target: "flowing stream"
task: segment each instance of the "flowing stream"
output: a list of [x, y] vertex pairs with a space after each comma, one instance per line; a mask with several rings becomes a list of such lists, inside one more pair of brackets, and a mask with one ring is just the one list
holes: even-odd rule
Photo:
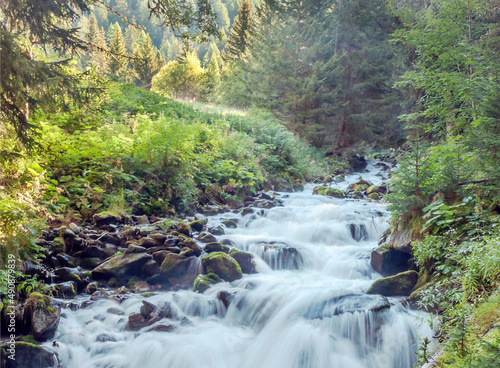
[[[58, 343], [57, 350], [64, 368], [149, 368], [410, 368], [414, 365], [417, 336], [431, 336], [430, 328], [423, 322], [425, 314], [408, 309], [401, 298], [386, 298], [365, 293], [373, 281], [380, 277], [370, 266], [370, 254], [386, 227], [389, 214], [384, 204], [362, 200], [336, 199], [312, 194], [313, 185], [307, 185], [301, 193], [280, 194], [284, 205], [243, 216], [233, 213], [210, 216], [209, 227], [228, 219], [238, 219], [238, 229], [226, 229], [226, 235], [217, 238], [231, 240], [235, 248], [254, 253], [258, 272], [231, 283], [221, 283], [213, 286], [203, 294], [185, 290], [173, 292], [159, 292], [146, 298], [136, 294], [128, 297], [121, 303], [106, 299], [96, 301], [90, 307], [74, 311], [65, 308], [55, 339]], [[168, 331], [126, 331], [128, 313], [139, 312], [143, 299], [169, 311], [171, 318], [160, 321]], [[370, 163], [366, 172], [347, 176], [346, 181], [333, 186], [343, 190], [360, 176], [376, 185], [387, 179], [382, 171]], [[232, 300], [227, 308], [217, 295], [221, 293]]]

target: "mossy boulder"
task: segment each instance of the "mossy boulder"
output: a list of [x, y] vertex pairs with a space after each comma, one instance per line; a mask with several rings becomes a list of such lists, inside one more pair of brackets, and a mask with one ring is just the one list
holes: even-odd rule
[[377, 193], [382, 194], [387, 192], [387, 188], [384, 186], [371, 185], [366, 191], [366, 192], [368, 195], [373, 193]]
[[242, 271], [237, 261], [225, 253], [223, 252], [214, 252], [207, 255], [202, 258], [202, 264], [204, 269], [207, 274], [214, 273], [222, 279], [229, 282], [233, 281], [242, 277]]
[[256, 264], [255, 264], [253, 255], [250, 253], [241, 251], [235, 248], [232, 248], [229, 253], [229, 255], [237, 261], [240, 266], [243, 273], [252, 274], [256, 273]]
[[167, 284], [182, 286], [187, 286], [191, 287], [195, 277], [188, 272], [196, 257], [190, 257], [183, 253], [180, 254], [168, 253], [164, 259], [160, 267], [159, 279], [162, 283]]
[[54, 254], [63, 253], [67, 252], [66, 251], [66, 247], [63, 238], [59, 237], [56, 237], [53, 241], [52, 243], [51, 250]]
[[222, 224], [224, 224], [226, 228], [235, 229], [239, 226], [237, 225], [236, 221], [232, 220], [226, 220], [222, 222], [224, 223]]
[[369, 294], [377, 294], [385, 296], [409, 296], [417, 283], [418, 279], [418, 273], [415, 271], [406, 271], [393, 276], [388, 277], [376, 280], [370, 287], [367, 292]]
[[122, 284], [126, 284], [130, 278], [139, 274], [142, 268], [152, 257], [152, 256], [146, 253], [135, 253], [133, 254], [125, 254], [112, 257], [92, 270], [92, 278], [96, 280], [108, 280], [112, 277], [116, 277]]
[[184, 247], [186, 247], [192, 250], [194, 256], [200, 256], [202, 252], [202, 251], [200, 247], [196, 242], [195, 240], [190, 238], [191, 239], [185, 239], [184, 242]]
[[93, 220], [97, 226], [115, 224], [119, 222], [121, 217], [116, 213], [110, 212], [111, 211], [106, 211], [104, 212], [98, 213], [93, 216]]
[[25, 304], [24, 314], [25, 324], [31, 327], [31, 333], [36, 340], [42, 342], [50, 339], [53, 337], [58, 326], [61, 314], [61, 310], [52, 298], [37, 292], [32, 292], [28, 298]]
[[201, 232], [202, 231], [205, 224], [202, 220], [195, 220], [191, 222], [190, 221], [189, 225], [193, 231]]
[[380, 195], [379, 194], [374, 192], [375, 193], [371, 193], [366, 197], [370, 200], [378, 200], [380, 199]]
[[222, 244], [217, 242], [209, 242], [211, 243], [206, 244], [204, 250], [208, 253], [217, 252], [221, 252], [222, 250]]
[[52, 286], [52, 290], [53, 290], [55, 296], [65, 298], [72, 298], [76, 296], [77, 294], [77, 283], [74, 281], [66, 281], [68, 282], [59, 283]]
[[183, 222], [179, 222], [176, 226], [177, 227], [177, 231], [181, 234], [183, 234], [189, 237], [190, 236], [191, 236], [191, 226]]
[[217, 275], [213, 273], [210, 273], [206, 275], [198, 275], [194, 282], [193, 291], [202, 293], [207, 290], [210, 286], [217, 283], [221, 281], [221, 279]]
[[254, 211], [254, 209], [250, 207], [246, 207], [242, 209], [241, 210], [240, 212], [242, 216], [249, 215], [247, 214], [252, 214]]
[[224, 235], [225, 233], [224, 228], [223, 230], [222, 226], [217, 226], [213, 227], [208, 229], [208, 230], [211, 234], [216, 235]]
[[412, 255], [408, 253], [395, 249], [386, 245], [382, 245], [372, 251], [370, 261], [371, 266], [378, 272], [384, 276], [391, 276], [409, 270], [411, 262]]
[[198, 241], [199, 240], [204, 243], [216, 242], [217, 240], [214, 235], [207, 233], [200, 233], [198, 237]]
[[348, 195], [347, 194], [346, 192], [341, 190], [329, 187], [323, 186], [318, 186], [313, 189], [313, 194], [320, 195], [322, 195], [337, 198], [344, 198]]
[[45, 347], [28, 342], [18, 341], [13, 344], [12, 352], [15, 352], [15, 360], [7, 358], [12, 353], [8, 350], [11, 346], [7, 346], [5, 353], [2, 348], [1, 366], [7, 368], [53, 368], [61, 366], [59, 360], [57, 353]]

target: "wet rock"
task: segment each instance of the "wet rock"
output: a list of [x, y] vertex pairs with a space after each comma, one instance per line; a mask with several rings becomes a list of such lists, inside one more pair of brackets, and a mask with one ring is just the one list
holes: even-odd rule
[[157, 232], [155, 233], [151, 233], [147, 236], [150, 238], [156, 241], [158, 246], [159, 245], [164, 244], [165, 240], [167, 239], [167, 235], [163, 233]]
[[366, 231], [366, 226], [363, 224], [349, 224], [347, 225], [350, 231], [352, 238], [356, 241], [358, 241], [367, 240], [368, 236], [367, 229]]
[[141, 238], [140, 229], [136, 227], [133, 228], [129, 229], [128, 229], [124, 231], [121, 235], [121, 244], [127, 244], [125, 243], [131, 240], [137, 240]]
[[128, 289], [133, 292], [140, 293], [147, 292], [155, 290], [154, 289], [149, 283], [143, 280], [133, 278], [133, 279], [128, 282], [127, 285], [127, 289]]
[[209, 228], [208, 230], [211, 234], [216, 235], [223, 235], [225, 234], [224, 230], [221, 226], [217, 226], [215, 227]]
[[382, 186], [372, 185], [371, 186], [367, 188], [366, 193], [369, 195], [373, 193], [384, 194], [387, 192], [387, 187], [383, 185]]
[[59, 237], [58, 237], [54, 239], [50, 248], [53, 253], [55, 254], [62, 253], [66, 253], [66, 247], [63, 238]]
[[406, 271], [393, 276], [388, 277], [376, 280], [370, 287], [367, 292], [369, 294], [378, 294], [386, 296], [408, 296], [410, 295], [418, 280], [418, 273], [415, 271]]
[[222, 250], [222, 244], [217, 242], [211, 242], [207, 244], [206, 244], [204, 248], [204, 251], [208, 253], [215, 252], [221, 252]]
[[51, 275], [49, 271], [44, 267], [33, 262], [29, 260], [24, 262], [23, 263], [23, 271], [26, 275], [33, 276], [37, 276], [38, 279], [46, 282], [50, 282]]
[[264, 247], [264, 252], [262, 256], [263, 260], [273, 269], [299, 269], [303, 264], [303, 259], [300, 253], [296, 248], [290, 247], [286, 244], [281, 242], [273, 242], [265, 243], [263, 242], [258, 244]]
[[227, 221], [223, 221], [224, 226], [227, 228], [229, 228], [234, 229], [238, 227], [237, 222], [234, 220], [225, 220]]
[[201, 232], [202, 231], [205, 224], [202, 220], [195, 220], [191, 222], [190, 223], [189, 225], [193, 231]]
[[80, 292], [85, 288], [88, 283], [88, 277], [84, 275], [85, 274], [76, 268], [63, 267], [58, 269], [54, 272], [60, 282], [66, 282], [71, 281], [76, 283], [77, 287], [77, 291]]
[[358, 295], [352, 294], [347, 295], [338, 296], [319, 303], [315, 303], [308, 307], [304, 315], [305, 318], [312, 319], [317, 319], [330, 318], [334, 316], [346, 313], [365, 312], [377, 312], [391, 308], [390, 307], [390, 303], [386, 297], [377, 295], [366, 295], [362, 294]]
[[202, 258], [202, 264], [204, 269], [207, 274], [214, 273], [222, 279], [230, 282], [242, 277], [242, 272], [240, 267], [238, 263], [231, 257], [225, 253], [221, 252], [214, 252], [207, 255]]
[[154, 318], [159, 315], [159, 308], [155, 305], [145, 300], [142, 300], [142, 305], [140, 309], [140, 315], [146, 319], [148, 320], [152, 318]]
[[200, 233], [198, 236], [198, 240], [204, 243], [216, 242], [218, 240], [212, 234], [206, 233]]
[[139, 313], [131, 313], [128, 318], [128, 323], [125, 329], [129, 331], [136, 331], [148, 325], [148, 320], [145, 318]]
[[156, 233], [158, 230], [159, 229], [155, 226], [151, 225], [151, 226], [144, 225], [139, 227], [141, 237], [146, 237], [150, 234], [152, 233]]
[[276, 203], [272, 201], [264, 200], [257, 200], [254, 202], [254, 206], [258, 208], [267, 209], [273, 208], [276, 207]]
[[347, 194], [346, 192], [341, 190], [329, 187], [323, 186], [318, 186], [313, 189], [313, 194], [320, 195], [322, 195], [337, 198], [344, 198], [348, 195]]
[[183, 254], [169, 253], [165, 258], [162, 263], [160, 269], [160, 277], [162, 282], [171, 284], [172, 285], [187, 286], [187, 284], [190, 288], [195, 277], [189, 278], [188, 271], [190, 267], [194, 261], [195, 257], [187, 257]]
[[191, 227], [187, 224], [183, 222], [179, 222], [176, 226], [177, 227], [177, 231], [181, 234], [183, 234], [187, 236], [191, 236]]
[[390, 247], [403, 252], [410, 253], [412, 252], [412, 247], [411, 243], [412, 237], [410, 231], [406, 229], [402, 226], [400, 224], [396, 224], [395, 229], [390, 235], [387, 242]]
[[51, 297], [35, 292], [31, 293], [25, 304], [24, 318], [26, 322], [31, 328], [31, 333], [37, 341], [45, 341], [53, 337], [58, 326], [61, 314], [60, 307], [56, 305], [55, 301]]
[[253, 258], [254, 258], [252, 254], [250, 253], [244, 252], [239, 250], [235, 248], [234, 248], [230, 250], [229, 255], [237, 261], [240, 266], [243, 273], [249, 274], [253, 274], [257, 272], [256, 269], [256, 265]]
[[4, 355], [3, 349], [1, 360], [5, 365], [1, 364], [4, 368], [56, 368], [60, 367], [60, 364], [58, 356], [56, 352], [48, 348], [27, 342], [18, 341], [13, 344], [13, 349], [15, 352], [15, 360], [11, 359]]
[[367, 166], [368, 163], [364, 157], [359, 155], [355, 155], [348, 159], [348, 163], [352, 170], [356, 172], [356, 171], [360, 171], [364, 170]]
[[370, 200], [377, 200], [381, 199], [380, 195], [377, 193], [372, 193], [367, 196], [367, 198]]
[[171, 332], [177, 328], [177, 326], [173, 324], [163, 323], [165, 322], [159, 322], [146, 329], [145, 332], [154, 332], [152, 331], [161, 332]]
[[108, 243], [112, 244], [117, 245], [117, 246], [121, 244], [121, 239], [122, 241], [121, 235], [118, 233], [107, 233], [109, 232], [105, 233], [100, 236], [100, 240], [104, 243]]
[[92, 270], [92, 277], [96, 280], [108, 280], [112, 277], [115, 277], [123, 283], [125, 283], [132, 277], [138, 274], [143, 266], [153, 257], [146, 253], [136, 253], [134, 254], [126, 254], [115, 256], [99, 265], [99, 266]]
[[98, 290], [98, 283], [96, 282], [92, 282], [88, 284], [85, 290], [87, 294], [92, 294]]
[[239, 291], [233, 290], [222, 290], [217, 293], [217, 297], [223, 304], [226, 308], [228, 308], [230, 304], [235, 298], [238, 292]]
[[217, 283], [221, 281], [221, 279], [217, 275], [213, 273], [210, 273], [206, 275], [198, 275], [195, 280], [194, 283], [193, 287], [193, 291], [202, 293], [207, 290], [210, 286]]
[[55, 255], [55, 257], [60, 267], [75, 267], [75, 264], [72, 262], [71, 257], [70, 255], [60, 253]]
[[131, 244], [130, 244], [125, 252], [127, 254], [142, 253], [146, 252], [146, 248], [142, 246]]
[[218, 206], [212, 205], [208, 205], [203, 211], [203, 215], [208, 216], [212, 216], [222, 212], [222, 209]]
[[52, 289], [55, 295], [59, 297], [66, 298], [72, 298], [76, 296], [77, 294], [77, 283], [73, 281], [69, 281], [67, 282], [59, 283], [52, 286]]
[[78, 265], [82, 268], [89, 270], [92, 270], [98, 266], [102, 261], [100, 258], [82, 258], [78, 260]]
[[99, 226], [114, 224], [118, 223], [120, 220], [120, 216], [117, 214], [110, 212], [105, 211], [107, 212], [104, 212], [98, 213], [93, 216], [93, 220], [96, 225]]
[[160, 264], [154, 260], [154, 258], [150, 260], [142, 267], [141, 272], [145, 277], [150, 277], [155, 275], [159, 273], [160, 271]]
[[[161, 250], [152, 254], [153, 260], [157, 262], [160, 265], [168, 254], [172, 253], [171, 251], [167, 250]], [[179, 251], [180, 253], [180, 248]]]
[[188, 239], [184, 240], [184, 247], [186, 247], [190, 249], [193, 253], [194, 256], [200, 256], [202, 252], [201, 248], [199, 246], [194, 239]]
[[393, 248], [388, 247], [387, 245], [385, 245], [373, 250], [371, 253], [370, 263], [373, 268], [378, 272], [384, 276], [389, 276], [393, 275], [409, 270], [412, 256], [411, 254], [397, 250]]
[[162, 243], [162, 241], [160, 241], [156, 240], [151, 237], [150, 238], [151, 233], [149, 236], [141, 238], [137, 244], [138, 246], [146, 248], [149, 248], [162, 245], [164, 242], [166, 240], [166, 236]]
[[254, 209], [249, 207], [244, 207], [246, 208], [243, 208], [240, 212], [242, 216], [247, 216], [245, 215], [252, 214], [254, 211]]

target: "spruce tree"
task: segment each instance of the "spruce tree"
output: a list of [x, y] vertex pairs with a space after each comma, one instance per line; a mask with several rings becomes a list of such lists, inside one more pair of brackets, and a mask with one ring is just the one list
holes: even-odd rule
[[141, 35], [140, 45], [134, 52], [133, 70], [134, 70], [137, 82], [140, 85], [145, 85], [150, 83], [153, 76], [158, 72], [160, 64], [160, 60], [158, 59], [156, 51], [148, 34], [143, 31]]
[[110, 53], [111, 51], [109, 66], [109, 74], [112, 80], [119, 81], [124, 81], [126, 75], [126, 71], [128, 60], [123, 56], [126, 56], [126, 52], [125, 45], [123, 37], [120, 26], [118, 24], [115, 28], [115, 30], [110, 42]]
[[243, 55], [247, 49], [251, 38], [254, 34], [256, 30], [256, 23], [252, 13], [252, 9], [249, 0], [243, 0], [239, 7], [238, 14], [230, 31], [227, 43], [225, 49], [225, 60], [237, 59]]

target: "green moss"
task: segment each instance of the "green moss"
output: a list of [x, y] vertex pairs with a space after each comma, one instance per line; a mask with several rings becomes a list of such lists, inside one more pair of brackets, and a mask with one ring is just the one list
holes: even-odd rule
[[134, 283], [138, 282], [139, 281], [143, 281], [139, 278], [134, 276], [135, 277], [133, 277], [127, 282], [126, 287], [129, 289], [134, 289]]
[[370, 194], [366, 197], [370, 200], [379, 200], [380, 198], [379, 194], [377, 193], [372, 193]]
[[235, 259], [223, 252], [214, 252], [207, 255], [202, 258], [202, 264], [204, 268], [207, 273], [214, 273], [224, 280], [229, 281], [233, 281], [242, 277], [242, 272], [241, 268]]
[[210, 273], [206, 275], [198, 275], [194, 282], [193, 289], [193, 291], [202, 293], [208, 289], [212, 284], [215, 284], [221, 281], [218, 275], [217, 275], [213, 273]]
[[191, 227], [187, 224], [183, 222], [179, 222], [176, 226], [177, 226], [177, 231], [181, 234], [183, 234], [189, 237], [190, 235], [191, 237]]
[[155, 292], [143, 292], [145, 293], [141, 293], [142, 298], [143, 297], [147, 297], [151, 296], [155, 294]]
[[107, 283], [108, 286], [114, 288], [121, 287], [122, 285], [118, 279], [114, 277], [112, 277]]
[[410, 295], [413, 289], [417, 282], [418, 278], [418, 273], [415, 271], [406, 271], [393, 276], [391, 276], [376, 280], [370, 287], [367, 291], [368, 294], [378, 294], [386, 296], [406, 296]]
[[55, 312], [55, 308], [52, 304], [52, 299], [48, 296], [42, 294], [38, 292], [32, 292], [29, 296], [25, 304], [25, 306], [33, 308], [33, 310], [43, 310], [45, 314], [50, 314]]
[[20, 339], [20, 341], [32, 344], [38, 345], [38, 344], [33, 335], [25, 335], [27, 336], [22, 336]]
[[192, 230], [199, 232], [203, 230], [204, 225], [205, 225], [203, 221], [199, 220], [194, 220], [188, 225], [190, 226]]
[[57, 254], [58, 253], [65, 253], [65, 247], [64, 240], [60, 237], [58, 237], [53, 240], [53, 242], [51, 248], [52, 251]]
[[328, 196], [336, 198], [345, 198], [347, 194], [346, 192], [341, 190], [329, 187], [323, 186], [318, 186], [313, 189], [313, 194], [322, 195]]

